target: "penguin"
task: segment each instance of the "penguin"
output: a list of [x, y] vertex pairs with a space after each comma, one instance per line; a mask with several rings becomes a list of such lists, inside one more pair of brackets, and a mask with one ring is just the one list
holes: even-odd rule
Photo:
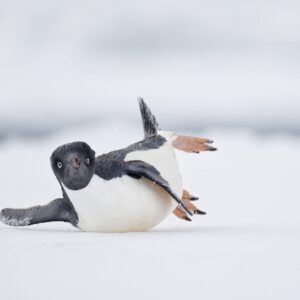
[[61, 146], [54, 150], [50, 159], [53, 172], [57, 179], [61, 189], [62, 196], [45, 205], [36, 206], [24, 209], [17, 209], [5, 208], [0, 213], [0, 221], [6, 225], [15, 226], [24, 226], [55, 221], [68, 222], [80, 230], [96, 232], [135, 232], [148, 231], [160, 223], [173, 212], [178, 218], [189, 221], [194, 214], [206, 214], [190, 202], [198, 199], [183, 188], [182, 178], [176, 156], [175, 149], [191, 153], [198, 153], [202, 151], [213, 151], [217, 149], [211, 146], [212, 140], [182, 135], [171, 132], [161, 130], [154, 116], [143, 99], [138, 99], [144, 127], [144, 139], [125, 148], [97, 156], [94, 150], [86, 142], [74, 142]]

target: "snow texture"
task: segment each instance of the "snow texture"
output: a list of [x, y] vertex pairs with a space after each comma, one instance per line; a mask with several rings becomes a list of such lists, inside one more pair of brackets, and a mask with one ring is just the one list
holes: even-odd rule
[[[300, 162], [299, 158], [300, 140], [286, 136], [258, 136], [245, 132], [211, 130], [200, 135], [214, 139], [219, 151], [197, 155], [178, 153], [186, 189], [199, 196], [198, 206], [209, 213], [205, 216], [195, 216], [192, 222], [184, 222], [171, 216], [152, 231], [143, 233], [109, 234], [87, 233], [79, 231], [65, 223], [52, 223], [21, 228], [0, 225], [0, 282], [2, 299], [202, 299], [273, 299], [299, 299], [300, 251], [299, 184]], [[24, 207], [48, 202], [60, 195], [60, 189], [52, 173], [49, 162], [50, 153], [59, 144], [80, 139], [89, 143], [99, 153], [127, 145], [142, 136], [143, 131], [117, 124], [106, 128], [96, 127], [76, 128], [42, 139], [25, 140], [11, 139], [0, 145], [1, 172], [0, 177], [1, 190], [0, 207]]]

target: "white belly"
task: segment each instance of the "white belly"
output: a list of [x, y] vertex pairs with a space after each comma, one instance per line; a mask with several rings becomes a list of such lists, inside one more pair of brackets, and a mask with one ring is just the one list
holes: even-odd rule
[[[79, 219], [78, 227], [84, 231], [116, 232], [145, 231], [150, 229], [157, 225], [173, 211], [177, 205], [175, 201], [163, 189], [146, 179], [134, 179], [128, 176], [125, 176], [107, 181], [95, 175], [87, 187], [78, 191], [73, 191], [65, 188], [67, 193], [77, 212]], [[159, 149], [154, 150], [133, 152], [127, 155], [125, 160], [141, 160], [151, 164], [159, 170], [161, 174], [169, 183], [171, 187], [180, 198], [182, 191], [182, 181], [178, 166], [176, 157], [171, 144], [167, 143]]]

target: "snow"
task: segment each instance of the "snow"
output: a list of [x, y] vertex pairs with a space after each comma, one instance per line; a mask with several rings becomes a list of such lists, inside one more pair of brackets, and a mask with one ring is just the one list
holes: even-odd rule
[[[184, 1], [169, 1], [153, 0], [146, 3], [135, 0], [71, 2], [67, 0], [39, 1], [1, 0], [0, 5], [0, 87], [0, 186], [1, 190], [0, 207], [24, 207], [48, 202], [60, 195], [60, 189], [50, 167], [49, 156], [59, 144], [80, 139], [88, 142], [100, 153], [128, 145], [142, 136], [142, 130], [131, 125], [139, 118], [135, 97], [144, 96], [164, 129], [218, 127], [200, 134], [215, 139], [219, 152], [196, 155], [178, 154], [186, 188], [200, 198], [198, 205], [208, 215], [194, 217], [193, 222], [184, 222], [171, 216], [153, 230], [145, 233], [101, 234], [81, 232], [67, 224], [46, 224], [23, 228], [13, 228], [0, 224], [0, 283], [1, 299], [172, 299], [244, 299], [299, 299], [300, 251], [299, 184], [300, 162], [300, 109], [299, 0], [258, 1]], [[251, 128], [260, 132], [278, 132], [272, 135], [256, 135], [252, 132], [223, 130], [234, 126]], [[279, 132], [299, 133], [296, 137]]]
[[[300, 162], [299, 157], [300, 139], [284, 135], [258, 136], [250, 132], [212, 129], [200, 135], [214, 139], [219, 151], [197, 155], [178, 153], [186, 188], [199, 197], [198, 206], [209, 213], [205, 216], [195, 216], [192, 222], [184, 222], [171, 216], [152, 231], [143, 233], [109, 234], [87, 233], [79, 231], [67, 224], [54, 223], [16, 229], [0, 224], [0, 271], [1, 299], [207, 299], [299, 299], [300, 252], [299, 184]], [[21, 207], [50, 201], [59, 195], [59, 187], [50, 169], [49, 158], [52, 150], [60, 144], [74, 140], [85, 140], [100, 153], [123, 146], [137, 140], [142, 134], [140, 129], [116, 123], [103, 127], [95, 125], [70, 129], [42, 139], [23, 140], [10, 138], [0, 145], [1, 174], [0, 172], [1, 194], [0, 207]]]

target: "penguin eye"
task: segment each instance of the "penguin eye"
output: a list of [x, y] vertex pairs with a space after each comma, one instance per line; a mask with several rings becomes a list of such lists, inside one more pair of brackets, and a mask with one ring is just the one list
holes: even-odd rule
[[87, 158], [86, 160], [86, 164], [89, 165], [90, 163], [90, 158]]
[[62, 162], [58, 161], [60, 162], [57, 162], [57, 166], [60, 170], [61, 169], [63, 165]]

